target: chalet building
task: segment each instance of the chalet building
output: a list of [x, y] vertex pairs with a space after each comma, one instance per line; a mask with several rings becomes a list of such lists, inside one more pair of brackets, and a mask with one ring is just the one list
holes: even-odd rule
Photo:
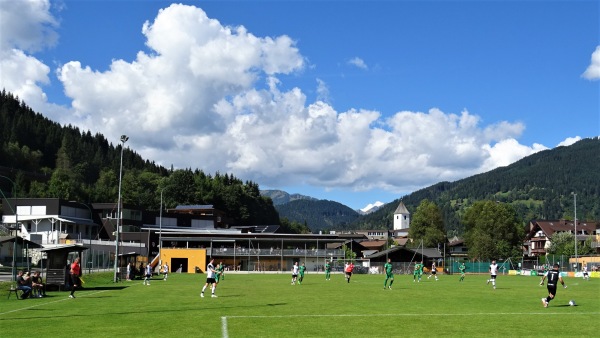
[[459, 259], [461, 258], [465, 260], [468, 256], [468, 249], [463, 239], [459, 239], [458, 237], [453, 237], [455, 238], [449, 239], [449, 241], [446, 245], [447, 254], [452, 257]]
[[596, 239], [595, 243], [597, 243], [597, 237], [600, 233], [597, 223], [592, 221], [577, 221], [577, 225], [576, 229], [573, 221], [567, 220], [534, 220], [529, 223], [526, 237], [523, 246], [523, 251], [525, 256], [534, 257], [542, 255], [546, 255], [551, 244], [552, 238], [555, 234], [562, 232], [567, 232], [576, 235], [577, 242], [582, 245], [590, 237]]
[[387, 249], [387, 240], [385, 239], [380, 240], [378, 239], [379, 240], [363, 241], [359, 243], [368, 250], [373, 250], [376, 252], [381, 251]]

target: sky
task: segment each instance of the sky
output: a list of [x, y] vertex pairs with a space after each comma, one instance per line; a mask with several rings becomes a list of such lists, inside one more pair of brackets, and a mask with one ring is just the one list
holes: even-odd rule
[[282, 1], [194, 1], [122, 0], [100, 1], [0, 0], [0, 86], [18, 97], [35, 110], [53, 121], [102, 134], [116, 146], [122, 134], [130, 137], [125, 145], [146, 159], [166, 167], [199, 169], [207, 173], [226, 173], [258, 183], [261, 189], [275, 189], [336, 201], [357, 210], [377, 201], [388, 203], [414, 191], [442, 181], [454, 181], [512, 163], [531, 154], [600, 135], [600, 1], [475, 1], [343, 1]]

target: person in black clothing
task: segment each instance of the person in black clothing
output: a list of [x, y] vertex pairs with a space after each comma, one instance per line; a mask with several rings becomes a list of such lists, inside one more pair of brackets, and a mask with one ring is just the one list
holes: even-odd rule
[[548, 307], [550, 301], [555, 298], [556, 293], [557, 289], [557, 284], [560, 282], [563, 288], [567, 288], [560, 274], [559, 269], [559, 265], [554, 263], [553, 269], [547, 272], [547, 273], [542, 279], [540, 285], [543, 285], [546, 278], [548, 279], [547, 285], [548, 295], [546, 298], [541, 299], [544, 307]]
[[45, 284], [44, 284], [41, 276], [39, 271], [35, 271], [33, 276], [31, 277], [32, 283], [32, 288], [35, 292], [37, 289], [37, 297], [45, 297], [46, 295], [45, 288]]

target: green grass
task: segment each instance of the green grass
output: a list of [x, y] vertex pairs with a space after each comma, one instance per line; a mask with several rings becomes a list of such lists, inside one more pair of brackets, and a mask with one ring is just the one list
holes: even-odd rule
[[[459, 337], [490, 336], [544, 336], [553, 335], [590, 337], [597, 333], [600, 314], [600, 278], [589, 281], [567, 277], [568, 289], [559, 289], [557, 297], [548, 308], [543, 308], [540, 299], [546, 295], [546, 287], [539, 286], [537, 277], [513, 276], [499, 276], [496, 290], [486, 283], [486, 275], [468, 275], [463, 283], [458, 283], [458, 275], [442, 275], [438, 281], [424, 279], [421, 283], [414, 283], [411, 276], [397, 275], [392, 290], [383, 290], [383, 275], [354, 275], [349, 285], [340, 274], [333, 275], [331, 281], [325, 281], [322, 274], [307, 274], [303, 284], [291, 286], [289, 274], [272, 275], [258, 274], [228, 274], [217, 290], [218, 298], [211, 298], [207, 289], [205, 298], [198, 297], [206, 275], [171, 274], [167, 282], [155, 278], [150, 286], [143, 286], [141, 281], [112, 284], [112, 273], [84, 275], [86, 289], [78, 291], [76, 299], [67, 299], [68, 292], [51, 292], [45, 299], [7, 300], [6, 284], [0, 293], [0, 328], [2, 337], [13, 337], [31, 334], [40, 337], [117, 337], [134, 336], [157, 337], [288, 337], [292, 336], [319, 337], [379, 337], [435, 335]], [[573, 298], [579, 306], [571, 307], [566, 304]]]

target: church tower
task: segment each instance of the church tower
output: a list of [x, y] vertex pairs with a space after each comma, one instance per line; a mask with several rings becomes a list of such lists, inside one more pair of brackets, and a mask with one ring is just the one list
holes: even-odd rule
[[400, 203], [394, 213], [394, 220], [393, 229], [396, 230], [404, 229], [408, 229], [410, 225], [410, 214], [406, 207], [405, 206], [401, 200]]

